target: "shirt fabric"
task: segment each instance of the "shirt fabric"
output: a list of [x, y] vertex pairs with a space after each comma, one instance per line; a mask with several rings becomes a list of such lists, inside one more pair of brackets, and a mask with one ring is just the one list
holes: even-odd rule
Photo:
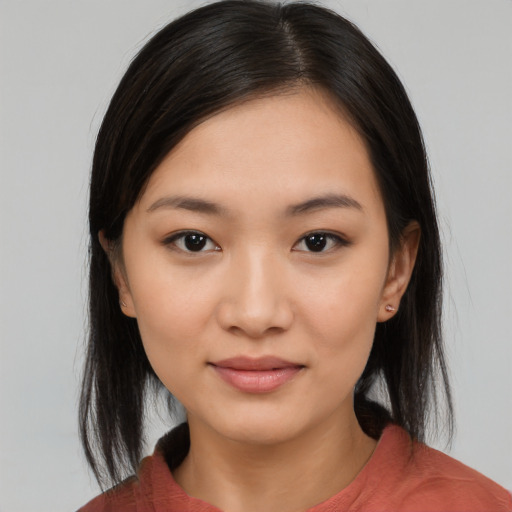
[[[512, 512], [512, 497], [509, 492], [488, 478], [443, 453], [418, 442], [413, 442], [405, 430], [395, 425], [390, 425], [385, 428], [373, 454], [367, 463], [351, 483], [336, 495], [306, 511], [313, 512]], [[181, 463], [189, 448], [188, 425], [182, 424], [163, 437], [157, 444], [154, 454], [143, 459], [136, 476], [129, 479], [85, 505], [77, 512], [221, 512], [218, 508], [196, 498], [188, 496], [173, 478], [171, 471]]]

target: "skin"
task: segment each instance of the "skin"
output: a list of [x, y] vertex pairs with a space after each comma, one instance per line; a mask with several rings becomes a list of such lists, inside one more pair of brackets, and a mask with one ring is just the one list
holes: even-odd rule
[[[371, 456], [377, 442], [363, 434], [353, 411], [353, 389], [368, 360], [376, 323], [386, 321], [395, 313], [385, 310], [387, 304], [397, 308], [411, 276], [418, 244], [419, 228], [414, 222], [405, 230], [401, 247], [390, 256], [384, 205], [364, 142], [329, 100], [317, 90], [301, 89], [290, 93], [251, 100], [210, 118], [191, 131], [154, 171], [144, 192], [125, 220], [122, 242], [122, 257], [112, 261], [124, 313], [137, 319], [147, 356], [160, 380], [186, 407], [191, 435], [191, 450], [173, 476], [186, 492], [228, 511], [298, 511], [322, 502], [349, 484]], [[241, 355], [251, 357], [276, 356], [303, 366], [291, 380], [269, 393], [245, 393], [223, 381], [209, 363]], [[333, 194], [343, 195], [361, 206], [325, 205], [290, 215], [290, 206]], [[177, 232], [197, 231], [209, 237], [201, 252], [190, 252]], [[199, 211], [192, 202], [180, 206], [168, 199], [178, 196], [206, 200], [219, 206], [221, 213]], [[312, 232], [333, 234], [322, 252], [313, 252], [303, 239]]]

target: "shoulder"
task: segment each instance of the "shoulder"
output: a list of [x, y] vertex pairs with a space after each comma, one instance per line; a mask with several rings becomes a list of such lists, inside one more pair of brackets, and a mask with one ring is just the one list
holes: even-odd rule
[[172, 496], [173, 480], [162, 455], [157, 453], [143, 459], [137, 471], [137, 475], [129, 478], [95, 498], [77, 511], [79, 512], [148, 512], [154, 510], [154, 504], [160, 496]]
[[171, 469], [178, 466], [188, 450], [189, 442], [187, 424], [182, 424], [172, 430], [159, 440], [153, 454], [143, 459], [137, 471], [136, 476], [131, 477], [108, 491], [95, 498], [77, 511], [80, 512], [148, 512], [156, 510], [164, 510], [168, 512], [187, 510], [190, 508], [190, 499], [174, 480]]
[[475, 512], [479, 511], [512, 512], [512, 497], [510, 492], [482, 474], [451, 457], [437, 450], [416, 442], [412, 443], [405, 432], [397, 427], [392, 427], [393, 444], [400, 448], [401, 468], [401, 477], [397, 483], [399, 490], [401, 510], [416, 511], [453, 511], [462, 510]]
[[79, 512], [114, 512], [118, 511], [129, 512], [137, 512], [137, 488], [140, 484], [134, 476], [106, 492], [98, 496], [76, 511]]

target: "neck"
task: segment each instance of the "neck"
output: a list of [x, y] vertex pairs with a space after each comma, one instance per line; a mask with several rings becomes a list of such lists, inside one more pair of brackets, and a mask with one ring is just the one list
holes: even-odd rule
[[190, 435], [190, 451], [183, 463], [174, 472], [174, 478], [189, 495], [203, 500], [223, 510], [250, 512], [254, 511], [281, 512], [304, 510], [326, 500], [350, 484], [366, 463], [373, 452], [376, 442], [363, 433], [354, 414], [348, 420], [342, 421], [336, 416], [295, 438], [278, 444], [265, 445], [242, 443], [226, 439], [196, 419], [189, 417]]

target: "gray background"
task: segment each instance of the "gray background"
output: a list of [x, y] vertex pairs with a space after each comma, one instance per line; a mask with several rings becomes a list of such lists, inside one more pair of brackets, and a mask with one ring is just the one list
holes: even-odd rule
[[[98, 492], [85, 466], [77, 438], [76, 405], [85, 320], [86, 274], [86, 199], [93, 142], [107, 102], [130, 58], [154, 30], [188, 9], [206, 3], [197, 1], [125, 0], [0, 0], [0, 325], [1, 347], [0, 388], [0, 511], [39, 512], [73, 510]], [[451, 454], [512, 489], [512, 385], [512, 342], [510, 331], [512, 276], [511, 128], [512, 114], [512, 1], [506, 0], [348, 0], [324, 2], [358, 23], [391, 62], [406, 85], [423, 127], [437, 190], [448, 277], [445, 312], [447, 342], [455, 395], [458, 429]]]

